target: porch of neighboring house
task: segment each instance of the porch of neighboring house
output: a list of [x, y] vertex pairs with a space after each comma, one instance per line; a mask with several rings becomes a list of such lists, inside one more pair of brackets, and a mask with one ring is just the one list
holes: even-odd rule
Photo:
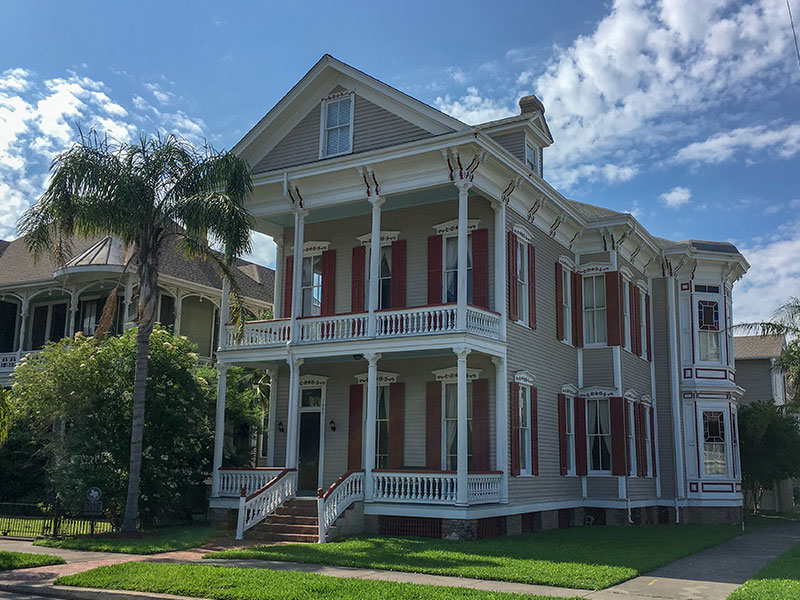
[[321, 541], [335, 520], [351, 503], [363, 501], [363, 514], [452, 517], [458, 512], [465, 519], [470, 507], [507, 502], [507, 474], [497, 466], [507, 464], [508, 438], [508, 400], [504, 359], [464, 347], [295, 359], [290, 364], [250, 365], [269, 369], [272, 401], [264, 442], [267, 468], [227, 468], [222, 463], [226, 366], [221, 364], [211, 508], [238, 514], [240, 534], [254, 526], [290, 498], [319, 498], [319, 532]]

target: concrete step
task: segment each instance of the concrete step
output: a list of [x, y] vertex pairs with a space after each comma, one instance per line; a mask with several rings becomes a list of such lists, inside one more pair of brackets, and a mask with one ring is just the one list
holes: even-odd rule
[[264, 521], [253, 528], [254, 531], [265, 534], [280, 533], [303, 534], [318, 534], [318, 526], [314, 525], [309, 525], [287, 524]]
[[253, 539], [268, 541], [294, 542], [299, 543], [314, 543], [318, 542], [318, 533], [312, 534], [286, 533], [263, 533], [256, 531], [250, 537]]
[[282, 514], [272, 514], [264, 520], [272, 523], [304, 525], [311, 525], [316, 526], [318, 522], [317, 516], [301, 516]]

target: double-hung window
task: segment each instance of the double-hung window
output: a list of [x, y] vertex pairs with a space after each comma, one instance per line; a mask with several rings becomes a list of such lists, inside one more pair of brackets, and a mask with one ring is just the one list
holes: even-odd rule
[[[444, 383], [444, 389], [443, 400], [444, 404], [443, 419], [444, 469], [453, 471], [457, 470], [458, 450], [458, 400], [457, 383]], [[472, 464], [472, 387], [468, 382], [467, 387], [467, 425], [468, 437], [467, 441], [468, 455], [468, 470]]]
[[531, 471], [532, 458], [531, 453], [532, 449], [531, 410], [531, 388], [527, 385], [519, 385], [518, 409], [520, 445], [520, 473], [530, 475]]
[[703, 437], [703, 466], [705, 475], [724, 475], [727, 473], [726, 453], [725, 445], [726, 441], [725, 434], [725, 425], [724, 412], [720, 410], [703, 410], [702, 415]]
[[527, 167], [534, 173], [538, 175], [540, 174], [539, 167], [539, 152], [537, 147], [530, 142], [526, 142], [525, 151], [525, 162]]
[[565, 442], [566, 454], [565, 459], [567, 471], [567, 475], [574, 475], [576, 471], [575, 446], [575, 435], [574, 424], [575, 420], [574, 409], [574, 398], [570, 396], [565, 396]]
[[651, 413], [652, 407], [645, 405], [644, 410], [644, 421], [643, 428], [645, 432], [645, 441], [644, 439], [646, 458], [646, 476], [652, 476], [654, 472], [654, 462], [655, 458], [652, 452], [653, 447], [652, 442], [652, 438], [653, 432], [651, 426]]
[[584, 342], [588, 344], [605, 344], [607, 340], [606, 321], [606, 302], [605, 275], [597, 275], [583, 276], [583, 308]]
[[610, 401], [606, 398], [591, 398], [586, 400], [587, 420], [587, 429], [590, 463], [590, 470], [596, 472], [611, 472], [611, 447], [612, 439], [610, 425]]
[[635, 403], [626, 401], [628, 408], [628, 417], [627, 438], [629, 457], [628, 471], [631, 476], [636, 475], [637, 456], [636, 439], [637, 427]]
[[321, 157], [326, 157], [349, 153], [352, 149], [353, 101], [353, 96], [350, 94], [343, 97], [337, 97], [324, 101], [323, 105], [322, 124]]
[[516, 291], [518, 302], [518, 311], [519, 321], [525, 324], [529, 323], [529, 287], [528, 282], [529, 272], [527, 244], [524, 241], [518, 240], [516, 246], [516, 262], [517, 270], [515, 279]]
[[560, 310], [562, 311], [561, 316], [561, 320], [563, 327], [564, 340], [568, 342], [572, 340], [572, 309], [571, 305], [572, 289], [571, 285], [572, 277], [572, 272], [566, 269], [562, 268], [561, 274], [562, 282], [562, 297]]
[[319, 255], [303, 257], [302, 272], [302, 316], [317, 316], [321, 314], [322, 287], [323, 282], [322, 269], [322, 255]]
[[389, 449], [388, 442], [389, 420], [389, 385], [379, 385], [377, 389], [376, 435], [375, 462], [376, 468], [384, 469], [388, 467], [388, 453]]
[[719, 306], [719, 302], [715, 300], [698, 300], [697, 304], [698, 318], [698, 335], [699, 357], [700, 361], [707, 362], [719, 362], [721, 358], [720, 354], [719, 333], [720, 329]]
[[[387, 309], [391, 308], [392, 249], [391, 245], [385, 245], [380, 248], [379, 266], [378, 297], [378, 309]], [[364, 306], [369, 306], [370, 273], [371, 255], [371, 250], [369, 247], [366, 254], [365, 274], [365, 299]]]
[[646, 296], [645, 292], [640, 294], [639, 302], [640, 306], [639, 311], [640, 316], [639, 323], [640, 330], [639, 334], [641, 337], [641, 356], [646, 357], [648, 356], [648, 348], [649, 342], [647, 334], [647, 317], [648, 319]]
[[622, 292], [623, 312], [623, 320], [625, 333], [624, 342], [624, 348], [630, 351], [632, 346], [632, 341], [634, 333], [632, 330], [632, 325], [630, 295], [630, 282], [627, 280], [623, 280]]
[[[444, 252], [443, 287], [443, 303], [453, 303], [457, 302], [458, 278], [458, 239], [456, 234], [452, 236], [444, 237]], [[470, 232], [467, 241], [467, 303], [472, 302], [473, 275], [472, 268], [472, 236]]]

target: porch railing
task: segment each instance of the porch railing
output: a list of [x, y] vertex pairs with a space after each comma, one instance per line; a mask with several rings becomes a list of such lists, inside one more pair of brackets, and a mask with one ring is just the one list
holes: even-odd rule
[[10, 371], [14, 369], [17, 362], [19, 356], [18, 352], [5, 352], [0, 354], [0, 371]]
[[283, 504], [287, 500], [295, 496], [297, 488], [297, 472], [294, 468], [281, 470], [279, 474], [263, 487], [248, 495], [242, 493], [240, 497], [237, 525], [236, 540], [243, 540], [243, 533], [263, 520]]
[[218, 497], [239, 497], [243, 488], [248, 495], [263, 487], [278, 475], [284, 469], [281, 467], [273, 468], [220, 468], [218, 471], [219, 487], [217, 493]]
[[468, 475], [468, 504], [495, 503], [500, 502], [500, 491], [502, 472], [479, 473], [472, 473]]
[[[294, 341], [298, 343], [315, 343], [437, 334], [458, 332], [457, 307], [454, 303], [441, 305], [377, 311], [375, 315], [375, 335], [370, 335], [370, 314], [366, 313], [301, 318], [297, 320]], [[234, 326], [228, 325], [226, 339], [228, 349], [279, 346], [293, 340], [289, 318], [270, 321], [253, 321], [245, 324], [243, 336], [238, 340]], [[466, 332], [494, 339], [500, 339], [500, 315], [479, 307], [468, 306], [466, 313]]]
[[[456, 503], [458, 485], [456, 471], [389, 471], [377, 470], [372, 472], [373, 480], [373, 500], [377, 502], [392, 502], [451, 505]], [[489, 472], [485, 473], [468, 473], [467, 500], [469, 504], [494, 503], [500, 502], [500, 487], [502, 474], [498, 472]]]
[[350, 506], [357, 501], [363, 500], [364, 496], [363, 488], [364, 474], [363, 470], [348, 472], [337, 480], [324, 494], [320, 491], [318, 499], [319, 542], [325, 544], [328, 532], [338, 517]]

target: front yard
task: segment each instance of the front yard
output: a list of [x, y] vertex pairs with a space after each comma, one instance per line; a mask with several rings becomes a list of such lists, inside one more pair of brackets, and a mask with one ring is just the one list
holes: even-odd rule
[[740, 588], [729, 596], [729, 600], [797, 600], [800, 596], [800, 542], [779, 557], [760, 571]]
[[33, 567], [38, 567], [66, 563], [61, 557], [44, 554], [37, 554], [18, 552], [0, 551], [0, 571]]
[[34, 545], [40, 546], [102, 552], [120, 553], [146, 555], [188, 549], [202, 546], [214, 538], [229, 535], [230, 532], [220, 531], [209, 525], [191, 525], [179, 527], [168, 527], [146, 531], [130, 536], [119, 534], [113, 534], [89, 536], [76, 536], [58, 540], [50, 539], [42, 539], [35, 541]]
[[739, 526], [713, 525], [655, 525], [630, 527], [584, 527], [465, 542], [412, 538], [396, 538], [360, 536], [326, 544], [295, 544], [254, 547], [208, 554], [205, 558], [222, 559], [258, 559], [357, 567], [464, 577], [594, 590], [606, 588], [698, 551], [728, 540], [742, 533]]
[[485, 600], [548, 600], [544, 597], [482, 591], [465, 588], [455, 588], [380, 581], [339, 578], [306, 573], [252, 569], [196, 564], [176, 564], [132, 562], [102, 567], [82, 573], [58, 578], [55, 583], [59, 585], [170, 594], [217, 600], [301, 600], [309, 598], [324, 598], [328, 600]]

